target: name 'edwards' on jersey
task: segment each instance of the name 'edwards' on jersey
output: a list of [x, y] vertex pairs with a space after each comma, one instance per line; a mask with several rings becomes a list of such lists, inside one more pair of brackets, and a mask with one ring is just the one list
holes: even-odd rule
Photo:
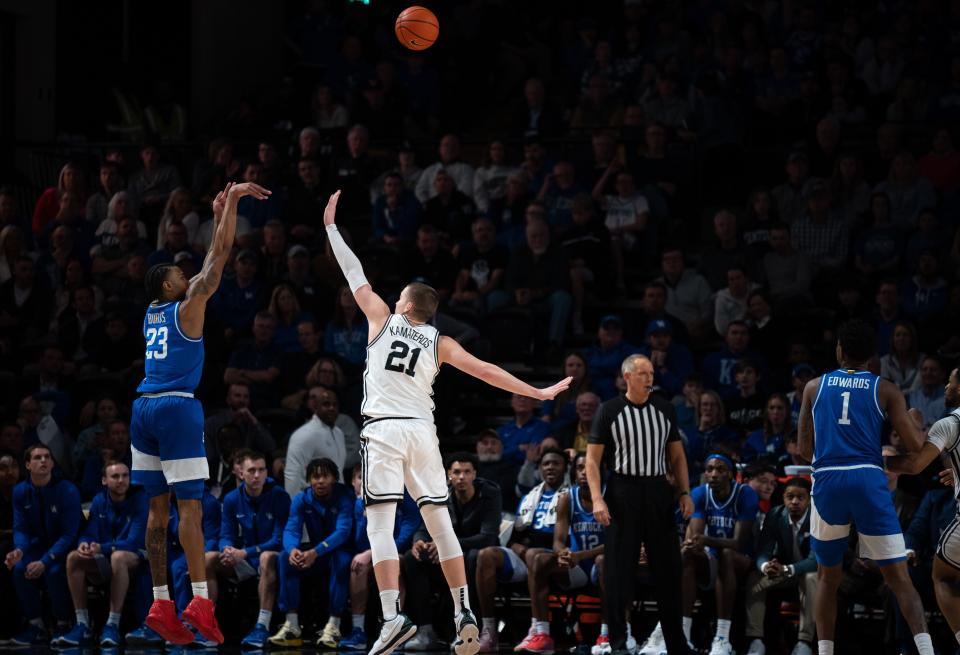
[[428, 324], [416, 325], [403, 315], [391, 314], [381, 331], [367, 347], [366, 366], [364, 376], [364, 399], [361, 409], [363, 416], [370, 418], [393, 417], [406, 417], [432, 420], [434, 407], [433, 397], [433, 384], [439, 369], [437, 346], [440, 335], [435, 327]]

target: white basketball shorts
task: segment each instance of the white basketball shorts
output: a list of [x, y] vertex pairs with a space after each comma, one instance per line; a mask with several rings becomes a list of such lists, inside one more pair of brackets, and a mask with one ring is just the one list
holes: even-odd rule
[[361, 430], [361, 453], [363, 496], [365, 505], [387, 502], [400, 502], [403, 498], [404, 486], [419, 506], [426, 504], [446, 504], [448, 497], [447, 477], [440, 453], [435, 425], [429, 420], [413, 418], [382, 418], [369, 420]]

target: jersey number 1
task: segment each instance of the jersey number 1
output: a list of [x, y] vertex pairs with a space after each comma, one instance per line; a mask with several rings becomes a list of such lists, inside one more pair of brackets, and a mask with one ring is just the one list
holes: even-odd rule
[[[385, 370], [404, 373], [411, 377], [415, 377], [415, 367], [422, 348], [413, 348], [412, 355], [408, 345], [405, 342], [397, 340], [391, 344], [391, 351], [387, 358], [385, 366]], [[407, 358], [408, 354], [411, 354], [409, 363], [405, 368], [403, 360]]]
[[851, 422], [848, 416], [849, 410], [850, 397], [851, 393], [848, 391], [840, 394], [843, 399], [842, 414], [838, 420], [838, 424], [843, 425], [850, 425]]

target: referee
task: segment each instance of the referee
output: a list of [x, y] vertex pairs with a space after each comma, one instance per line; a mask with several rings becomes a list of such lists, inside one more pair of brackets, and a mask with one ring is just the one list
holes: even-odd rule
[[[650, 395], [654, 377], [653, 366], [647, 357], [637, 354], [624, 359], [621, 369], [627, 388], [626, 395], [603, 402], [595, 417], [587, 448], [587, 476], [596, 520], [606, 527], [604, 560], [605, 588], [611, 647], [614, 653], [626, 651], [626, 613], [634, 598], [637, 566], [641, 544], [645, 544], [649, 568], [654, 578], [662, 632], [668, 653], [688, 653], [682, 629], [680, 585], [681, 563], [674, 491], [666, 478], [668, 464], [680, 489], [680, 505], [685, 519], [692, 513], [687, 464], [677, 425], [674, 408], [668, 401]], [[601, 493], [601, 462], [606, 451], [611, 471], [605, 494]]]

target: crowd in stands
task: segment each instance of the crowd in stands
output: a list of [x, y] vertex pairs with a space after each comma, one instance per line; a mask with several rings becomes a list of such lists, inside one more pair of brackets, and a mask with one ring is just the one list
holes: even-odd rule
[[[342, 188], [338, 224], [359, 254], [374, 289], [391, 303], [409, 281], [427, 282], [441, 294], [436, 327], [487, 358], [574, 377], [570, 390], [541, 405], [525, 397], [482, 399], [510, 419], [466, 415], [475, 387], [441, 373], [435, 392], [441, 448], [474, 450], [448, 458], [451, 516], [463, 548], [488, 650], [497, 645], [498, 596], [526, 579], [534, 617], [523, 647], [533, 652], [553, 652], [546, 588], [595, 587], [603, 545], [554, 533], [559, 505], [572, 535], [590, 512], [579, 470], [597, 406], [622, 391], [621, 362], [634, 352], [647, 355], [655, 368], [655, 392], [673, 401], [698, 507], [682, 538], [685, 632], [696, 645], [710, 644], [707, 627], [746, 644], [783, 642], [765, 618], [767, 597], [798, 588], [801, 620], [789, 643], [811, 643], [814, 564], [809, 551], [809, 486], [795, 436], [802, 389], [808, 380], [835, 366], [836, 326], [851, 317], [869, 320], [878, 333], [876, 373], [896, 383], [927, 428], [945, 414], [944, 384], [960, 361], [960, 156], [954, 144], [960, 117], [960, 10], [957, 3], [704, 2], [683, 4], [625, 0], [592, 17], [553, 3], [540, 16], [529, 2], [531, 35], [510, 31], [498, 56], [477, 66], [467, 46], [437, 44], [436, 56], [405, 54], [357, 30], [358, 3], [342, 11], [314, 1], [295, 22], [299, 83], [310, 70], [309, 99], [291, 91], [232, 112], [187, 155], [188, 113], [173, 103], [178, 132], [158, 130], [141, 143], [80, 149], [37, 187], [0, 179], [0, 547], [2, 588], [0, 638], [60, 633], [118, 643], [150, 642], [143, 598], [125, 589], [150, 589], [143, 542], [146, 501], [130, 482], [129, 410], [143, 372], [144, 274], [152, 264], [173, 262], [189, 277], [199, 270], [212, 235], [211, 198], [229, 181], [253, 181], [274, 191], [266, 202], [240, 202], [235, 253], [206, 315], [203, 399], [210, 492], [204, 502], [209, 581], [221, 580], [221, 620], [229, 640], [292, 645], [302, 639], [300, 605], [314, 620], [321, 645], [365, 649], [377, 608], [367, 609], [372, 567], [357, 484], [367, 326], [325, 243], [320, 221], [329, 193]], [[426, 598], [445, 595], [436, 553], [413, 505], [403, 503], [396, 523], [408, 612], [421, 629], [406, 649], [430, 648], [449, 635]], [[934, 546], [956, 507], [930, 470], [889, 480], [918, 580], [929, 575]], [[859, 558], [851, 543], [840, 606], [889, 604], [874, 562]], [[443, 25], [488, 24], [493, 8], [438, 9]], [[461, 108], [452, 91], [457, 64], [476, 77], [475, 106]], [[233, 611], [248, 579], [258, 576], [259, 615]], [[182, 553], [170, 560], [181, 601], [190, 595]], [[88, 614], [88, 584], [110, 583], [96, 616]], [[904, 623], [890, 620], [891, 643], [914, 648]], [[482, 127], [447, 132], [461, 109]], [[936, 609], [931, 587], [918, 584], [929, 610]], [[329, 577], [326, 585], [300, 586], [301, 577]], [[857, 630], [841, 622], [839, 642]]]

